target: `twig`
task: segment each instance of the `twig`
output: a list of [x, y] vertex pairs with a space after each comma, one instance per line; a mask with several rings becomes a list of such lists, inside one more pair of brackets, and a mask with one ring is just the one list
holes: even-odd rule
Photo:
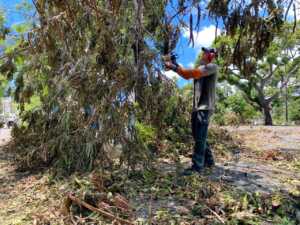
[[219, 25], [217, 17], [215, 20], [216, 24], [215, 33], [215, 41], [218, 35], [218, 27]]
[[113, 202], [116, 208], [117, 208], [124, 212], [130, 213], [134, 212], [133, 211], [132, 207], [131, 207], [126, 199], [124, 199], [124, 197], [119, 194], [117, 194], [114, 198]]
[[152, 224], [152, 205], [153, 195], [152, 197], [153, 193], [151, 193], [150, 198], [148, 210], [148, 214], [149, 216], [148, 220], [148, 224]]
[[289, 4], [285, 13], [284, 19], [286, 22], [288, 14], [288, 13], [293, 2], [293, 0], [290, 0]]
[[218, 220], [223, 224], [225, 224], [225, 221], [220, 217], [222, 216], [220, 216], [213, 210], [208, 206], [205, 206], [211, 213], [215, 215]]
[[88, 209], [94, 212], [96, 212], [102, 215], [107, 218], [112, 220], [116, 220], [122, 224], [129, 225], [135, 225], [132, 222], [118, 217], [101, 209], [95, 207], [77, 198], [71, 194], [70, 193], [68, 197], [74, 202], [79, 205], [83, 206]]
[[20, 53], [24, 51], [29, 50], [28, 46], [27, 48], [23, 48], [16, 50], [13, 52], [6, 54], [5, 53], [2, 55], [0, 55], [0, 60], [8, 58], [12, 55], [14, 55]]
[[186, 6], [180, 9], [172, 16], [171, 17], [168, 21], [168, 23], [171, 23], [173, 19], [179, 15], [180, 14], [184, 12], [187, 8]]
[[70, 216], [72, 224], [74, 225], [78, 225], [78, 224], [73, 216], [71, 214], [71, 218]]
[[297, 14], [296, 7], [295, 3], [293, 4], [294, 18], [293, 32], [294, 34], [297, 24]]

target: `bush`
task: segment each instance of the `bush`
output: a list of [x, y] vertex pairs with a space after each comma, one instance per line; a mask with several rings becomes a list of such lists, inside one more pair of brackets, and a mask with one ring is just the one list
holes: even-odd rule
[[237, 125], [241, 124], [242, 120], [241, 118], [237, 113], [233, 112], [226, 112], [228, 113], [224, 114], [224, 121], [225, 125]]
[[290, 120], [294, 121], [299, 123], [300, 121], [300, 98], [298, 99], [297, 99], [291, 102], [290, 105]]
[[221, 89], [218, 90], [218, 95], [219, 99], [216, 104], [216, 110], [212, 119], [214, 123], [218, 124], [219, 125], [231, 125], [244, 124], [248, 124], [259, 115], [259, 112], [251, 105], [247, 102], [241, 92], [238, 91], [226, 96], [225, 95]]
[[141, 122], [136, 122], [135, 127], [137, 134], [138, 139], [140, 139], [142, 143], [143, 143], [148, 147], [154, 145], [155, 141], [156, 133], [156, 129], [155, 129], [150, 125], [145, 124]]

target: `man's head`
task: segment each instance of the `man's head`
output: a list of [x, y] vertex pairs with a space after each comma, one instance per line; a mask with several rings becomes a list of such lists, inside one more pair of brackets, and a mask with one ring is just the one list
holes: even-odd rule
[[202, 60], [207, 64], [213, 61], [214, 58], [216, 57], [217, 53], [215, 49], [213, 48], [207, 48], [203, 47], [202, 50], [203, 54], [202, 55]]

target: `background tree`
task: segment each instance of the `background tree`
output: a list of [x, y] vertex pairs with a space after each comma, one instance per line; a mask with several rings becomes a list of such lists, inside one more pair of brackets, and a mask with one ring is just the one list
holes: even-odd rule
[[[16, 69], [14, 65], [10, 60], [6, 60], [6, 58], [5, 57], [1, 57], [2, 65], [1, 63], [0, 70], [0, 97], [3, 97], [5, 90], [7, 86], [8, 80], [7, 82], [7, 77], [11, 77]], [[0, 12], [0, 52], [5, 52], [7, 46], [6, 41], [6, 39], [10, 31], [9, 27], [5, 26], [5, 17], [3, 13], [4, 12]]]
[[291, 79], [296, 77], [300, 67], [299, 60], [299, 26], [293, 34], [292, 30], [294, 25], [286, 24], [281, 32], [277, 33], [277, 36], [273, 42], [266, 51], [263, 58], [259, 59], [249, 56], [246, 60], [246, 66], [239, 70], [239, 65], [235, 65], [234, 60], [230, 61], [234, 64], [227, 65], [228, 62], [227, 57], [231, 57], [228, 54], [233, 51], [235, 42], [230, 37], [226, 36], [219, 38], [216, 45], [221, 48], [226, 52], [219, 61], [223, 64], [222, 77], [221, 79], [226, 79], [231, 84], [239, 88], [243, 93], [246, 99], [254, 106], [264, 113], [264, 117], [265, 125], [272, 125], [273, 123], [271, 113], [271, 105], [274, 100], [278, 98], [283, 88], [287, 87]]
[[218, 100], [216, 106], [216, 111], [212, 119], [216, 124], [223, 125], [249, 124], [250, 123], [259, 116], [259, 112], [244, 98], [243, 92], [229, 84], [225, 81], [220, 83], [217, 88], [217, 92]]

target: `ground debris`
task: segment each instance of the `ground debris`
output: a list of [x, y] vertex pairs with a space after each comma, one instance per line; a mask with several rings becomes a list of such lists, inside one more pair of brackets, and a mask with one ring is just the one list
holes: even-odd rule
[[104, 209], [97, 208], [87, 203], [86, 202], [79, 199], [71, 194], [68, 197], [70, 200], [74, 202], [80, 206], [82, 206], [94, 212], [96, 212], [109, 219], [113, 221], [115, 221], [115, 220], [122, 224], [129, 225], [133, 225], [133, 222], [131, 222], [127, 220], [120, 218], [106, 211], [108, 210]]
[[[217, 167], [206, 171], [201, 175], [195, 174], [189, 177], [180, 177], [177, 166], [186, 167], [191, 159], [185, 155], [180, 155], [178, 162], [174, 163], [172, 157], [163, 157], [156, 161], [152, 169], [144, 170], [128, 171], [121, 168], [110, 175], [100, 170], [95, 170], [91, 173], [81, 174], [75, 174], [67, 178], [56, 178], [51, 171], [36, 174], [14, 170], [10, 158], [0, 150], [1, 169], [0, 178], [5, 184], [1, 193], [5, 200], [5, 205], [0, 201], [0, 216], [4, 225], [13, 224], [29, 225], [34, 223], [38, 225], [55, 224], [119, 224], [117, 217], [134, 224], [184, 224], [188, 225], [199, 224], [296, 224], [299, 213], [300, 185], [297, 176], [297, 162], [283, 158], [279, 160], [265, 159], [260, 156], [276, 149], [273, 145], [269, 149], [261, 150], [262, 154], [246, 145], [240, 152], [240, 158], [238, 162], [230, 157], [231, 150], [225, 150], [229, 153], [227, 162], [223, 164], [219, 160], [222, 154], [217, 153]], [[70, 193], [79, 201], [93, 207], [89, 209], [71, 200], [68, 195]], [[249, 134], [244, 136], [242, 147], [253, 137]], [[98, 212], [94, 212], [90, 209], [99, 209], [112, 217], [108, 218]], [[277, 136], [284, 140], [284, 135], [278, 131]], [[227, 177], [231, 182], [221, 178]], [[266, 182], [269, 189], [264, 186]], [[295, 150], [292, 154], [298, 154]], [[241, 134], [245, 133], [242, 129]], [[259, 128], [258, 132], [262, 132]]]

